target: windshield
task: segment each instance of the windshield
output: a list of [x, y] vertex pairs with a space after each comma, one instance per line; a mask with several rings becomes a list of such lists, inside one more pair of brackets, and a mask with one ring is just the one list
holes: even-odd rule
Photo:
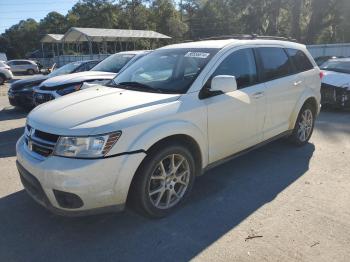
[[346, 73], [350, 74], [350, 61], [328, 61], [323, 64], [321, 68], [322, 70], [333, 71], [337, 72]]
[[61, 75], [73, 73], [82, 63], [83, 62], [74, 62], [65, 65], [55, 70], [48, 75], [50, 77], [59, 76]]
[[127, 68], [122, 72], [113, 80], [115, 85], [122, 88], [142, 88], [146, 91], [155, 92], [180, 93], [185, 93], [205, 66], [218, 51], [218, 49], [180, 49], [164, 49], [158, 50], [142, 58]]
[[134, 54], [117, 54], [110, 56], [102, 61], [90, 70], [93, 71], [98, 71], [107, 72], [118, 73], [132, 58], [136, 55]]

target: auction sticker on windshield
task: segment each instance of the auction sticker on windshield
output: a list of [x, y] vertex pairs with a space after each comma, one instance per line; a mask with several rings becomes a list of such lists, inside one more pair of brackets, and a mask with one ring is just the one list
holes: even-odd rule
[[199, 58], [206, 59], [210, 54], [211, 53], [195, 52], [189, 52], [185, 54], [185, 57]]

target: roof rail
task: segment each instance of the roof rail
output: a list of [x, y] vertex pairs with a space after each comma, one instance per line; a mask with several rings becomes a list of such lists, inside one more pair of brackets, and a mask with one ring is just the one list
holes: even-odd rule
[[288, 41], [297, 42], [297, 40], [292, 38], [283, 37], [277, 36], [260, 36], [256, 34], [238, 34], [234, 35], [230, 35], [216, 36], [211, 37], [201, 38], [198, 40], [221, 40], [230, 39], [249, 40], [259, 39], [266, 40], [273, 40]]

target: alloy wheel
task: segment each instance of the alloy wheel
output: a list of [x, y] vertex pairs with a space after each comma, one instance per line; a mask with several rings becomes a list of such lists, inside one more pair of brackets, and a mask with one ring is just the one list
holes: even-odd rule
[[182, 199], [185, 194], [190, 182], [190, 172], [191, 172], [188, 160], [182, 155], [178, 154], [173, 154], [167, 156], [160, 161], [157, 165], [152, 174], [150, 179], [148, 189], [148, 193], [150, 200], [154, 207], [161, 209], [168, 209], [174, 206]]
[[298, 124], [299, 125], [297, 134], [299, 139], [301, 142], [305, 142], [309, 137], [311, 134], [313, 126], [313, 114], [311, 110], [310, 109], [306, 109], [302, 114]]

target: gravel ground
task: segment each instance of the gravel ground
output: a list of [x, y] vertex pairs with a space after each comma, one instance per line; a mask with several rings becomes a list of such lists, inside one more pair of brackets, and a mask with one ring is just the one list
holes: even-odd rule
[[[315, 132], [309, 144], [302, 148], [296, 148], [287, 144], [283, 140], [275, 142], [214, 169], [198, 179], [189, 202], [172, 216], [161, 220], [149, 220], [138, 215], [129, 210], [119, 214], [111, 214], [81, 218], [63, 218], [51, 214], [32, 201], [23, 190], [15, 166], [15, 143], [23, 131], [26, 113], [8, 106], [6, 95], [0, 98], [0, 129], [0, 261], [105, 261], [186, 261], [192, 259], [196, 261], [340, 261], [350, 262], [350, 112], [322, 112], [317, 122]], [[5, 92], [5, 87], [1, 87], [1, 95]]]

